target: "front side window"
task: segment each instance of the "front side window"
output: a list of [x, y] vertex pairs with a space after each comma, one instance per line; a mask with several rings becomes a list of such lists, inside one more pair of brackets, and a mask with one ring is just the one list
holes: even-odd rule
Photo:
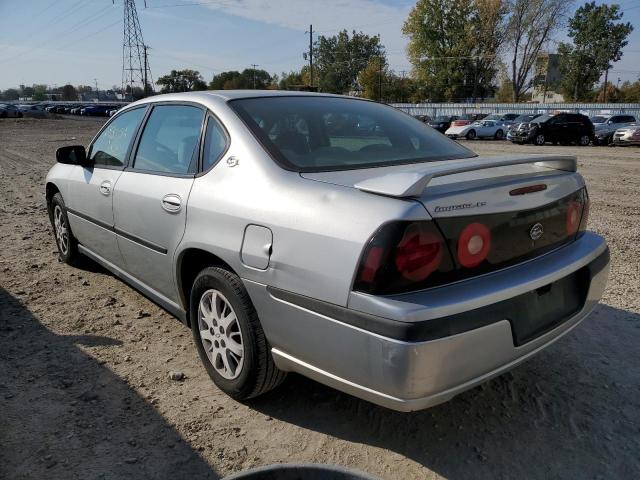
[[185, 105], [156, 105], [153, 109], [144, 128], [136, 153], [133, 165], [134, 169], [149, 171], [160, 173], [179, 174], [194, 173], [197, 169], [197, 150], [204, 113], [202, 109], [198, 107]]
[[315, 171], [340, 170], [473, 157], [474, 153], [430, 128], [420, 121], [393, 108], [372, 102], [347, 98], [300, 96], [281, 96], [232, 100], [228, 103], [238, 114], [281, 166], [294, 171]]
[[138, 108], [124, 112], [117, 116], [100, 134], [93, 143], [90, 153], [90, 158], [97, 167], [103, 166], [118, 167], [122, 167], [126, 160], [126, 155], [134, 135], [145, 112], [145, 108]]

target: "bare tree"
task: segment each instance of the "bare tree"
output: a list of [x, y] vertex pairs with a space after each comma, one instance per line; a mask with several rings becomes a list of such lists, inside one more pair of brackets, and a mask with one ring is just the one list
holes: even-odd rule
[[513, 0], [509, 7], [510, 14], [508, 22], [506, 43], [511, 48], [511, 80], [513, 92], [513, 101], [518, 102], [530, 84], [530, 74], [539, 54], [565, 19], [573, 1], [566, 0]]

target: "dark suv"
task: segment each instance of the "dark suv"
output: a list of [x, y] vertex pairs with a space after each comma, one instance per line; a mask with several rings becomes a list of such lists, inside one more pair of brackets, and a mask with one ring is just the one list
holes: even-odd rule
[[588, 146], [594, 138], [594, 127], [590, 119], [585, 115], [573, 113], [560, 113], [556, 115], [543, 115], [534, 119], [530, 122], [520, 124], [516, 130], [511, 133], [511, 141], [518, 144], [531, 143], [538, 145], [543, 145], [547, 142], [564, 144], [575, 143], [580, 146]]

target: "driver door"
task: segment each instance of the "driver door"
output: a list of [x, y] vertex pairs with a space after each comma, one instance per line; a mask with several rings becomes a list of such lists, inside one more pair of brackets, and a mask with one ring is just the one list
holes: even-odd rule
[[117, 242], [125, 263], [125, 270], [134, 277], [164, 296], [175, 301], [177, 297], [173, 277], [173, 255], [184, 233], [185, 228], [187, 203], [198, 165], [200, 139], [205, 110], [197, 106], [177, 104], [161, 104], [153, 106], [129, 165], [121, 175], [114, 189], [113, 200], [114, 219]]

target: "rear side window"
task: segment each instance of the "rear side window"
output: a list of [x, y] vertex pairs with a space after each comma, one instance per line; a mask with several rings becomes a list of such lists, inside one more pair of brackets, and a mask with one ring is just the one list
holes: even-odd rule
[[202, 109], [194, 106], [182, 105], [156, 105], [153, 109], [147, 121], [139, 143], [133, 164], [134, 169], [149, 171], [160, 173], [179, 174], [194, 173], [197, 169], [197, 152], [204, 113]]
[[215, 118], [210, 116], [207, 121], [207, 125], [203, 153], [203, 171], [207, 171], [214, 165], [217, 163], [226, 150], [227, 146], [227, 137], [222, 127]]
[[134, 135], [141, 120], [145, 112], [146, 108], [139, 108], [124, 112], [117, 116], [98, 136], [91, 147], [90, 158], [97, 167], [103, 166], [118, 167], [122, 167], [126, 160], [126, 155]]
[[340, 170], [473, 157], [473, 152], [452, 141], [418, 120], [391, 107], [368, 101], [344, 98], [316, 96], [276, 96], [233, 100], [228, 103], [238, 114], [279, 164], [285, 168], [297, 171], [317, 171]]

